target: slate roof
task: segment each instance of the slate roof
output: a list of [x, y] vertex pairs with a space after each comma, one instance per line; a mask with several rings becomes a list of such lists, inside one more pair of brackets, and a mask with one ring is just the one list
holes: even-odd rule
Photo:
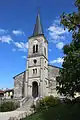
[[43, 30], [40, 18], [40, 16], [39, 11], [36, 19], [36, 22], [33, 33], [33, 36], [42, 35], [43, 34]]

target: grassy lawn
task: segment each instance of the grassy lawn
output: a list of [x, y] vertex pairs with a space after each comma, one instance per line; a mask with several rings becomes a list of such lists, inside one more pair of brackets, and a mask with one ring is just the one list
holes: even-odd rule
[[42, 111], [44, 112], [39, 112], [27, 117], [28, 118], [22, 119], [25, 120], [80, 120], [80, 103], [76, 103], [74, 104], [61, 104], [48, 109], [49, 110]]

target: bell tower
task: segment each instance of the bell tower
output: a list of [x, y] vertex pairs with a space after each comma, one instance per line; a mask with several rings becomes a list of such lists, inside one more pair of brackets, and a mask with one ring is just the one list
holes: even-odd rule
[[30, 38], [29, 36], [28, 43], [29, 46], [28, 51], [27, 67], [26, 75], [25, 88], [26, 97], [27, 96], [29, 96], [34, 98], [42, 96], [43, 97], [48, 95], [48, 42], [45, 37], [44, 34], [40, 18], [40, 14], [38, 13], [36, 20], [36, 23], [34, 27], [33, 34]]

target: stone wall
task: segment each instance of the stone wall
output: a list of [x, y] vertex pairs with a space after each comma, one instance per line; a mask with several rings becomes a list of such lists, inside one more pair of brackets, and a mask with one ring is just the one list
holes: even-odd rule
[[57, 97], [58, 95], [56, 89], [56, 78], [59, 74], [59, 70], [60, 68], [53, 66], [49, 65], [48, 68], [48, 72], [49, 86], [49, 95], [54, 95], [52, 96]]
[[14, 77], [14, 98], [23, 98], [24, 96], [24, 88], [25, 76], [25, 72], [21, 73], [18, 75]]

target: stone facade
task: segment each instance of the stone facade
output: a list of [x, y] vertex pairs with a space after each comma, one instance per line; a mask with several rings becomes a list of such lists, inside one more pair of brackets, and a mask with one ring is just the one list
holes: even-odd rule
[[59, 74], [59, 68], [54, 66], [48, 65], [48, 72], [49, 86], [49, 94], [54, 96], [55, 97], [59, 96], [56, 91], [56, 78]]
[[[29, 91], [28, 90], [29, 86], [31, 89], [32, 90], [32, 83], [33, 81], [37, 81], [38, 82], [38, 86], [40, 86], [41, 81], [42, 82], [39, 78], [39, 75], [38, 77], [34, 77], [33, 75], [32, 79], [31, 77], [29, 81], [30, 81], [28, 85], [27, 83], [26, 79], [27, 80], [25, 75], [27, 74], [28, 75], [28, 71], [27, 70], [14, 77], [14, 97], [17, 98], [22, 98], [26, 96], [32, 96], [32, 91]], [[59, 68], [51, 65], [48, 65], [48, 80], [46, 77], [45, 79], [43, 88], [44, 87], [46, 83], [48, 85], [46, 86], [48, 90], [48, 94], [46, 95], [52, 95], [56, 97], [58, 96], [57, 92], [56, 91], [56, 78], [59, 74]], [[44, 70], [43, 75], [45, 71], [46, 70]], [[26, 77], [28, 78], [28, 76]], [[40, 93], [40, 91], [38, 92]], [[40, 94], [38, 95], [40, 96]], [[47, 94], [43, 93], [46, 94], [44, 96]]]
[[29, 37], [28, 42], [28, 47], [29, 45], [28, 51], [27, 66], [26, 71], [19, 74], [14, 77], [14, 98], [18, 98], [31, 97], [35, 98], [38, 97], [42, 97], [46, 96], [51, 95], [57, 96], [56, 87], [56, 78], [59, 74], [59, 68], [54, 66], [48, 65], [48, 42], [45, 37], [44, 34], [42, 34], [41, 26], [40, 21], [40, 16], [38, 15], [36, 23], [34, 33], [35, 31], [34, 35], [36, 36]]
[[24, 96], [24, 91], [25, 77], [25, 71], [19, 74], [14, 77], [14, 98], [23, 98]]

